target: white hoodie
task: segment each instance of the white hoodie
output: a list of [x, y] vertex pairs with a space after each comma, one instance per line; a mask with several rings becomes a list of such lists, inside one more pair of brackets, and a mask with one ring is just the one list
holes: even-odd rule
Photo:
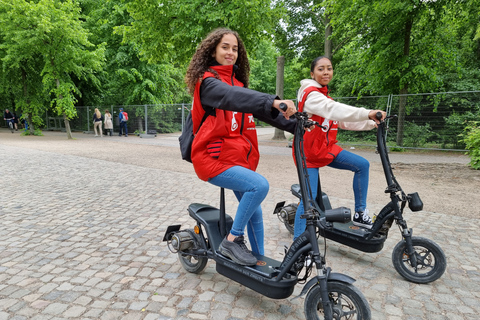
[[[375, 122], [369, 119], [368, 115], [371, 110], [355, 107], [334, 101], [334, 100], [328, 98], [320, 92], [314, 91], [308, 95], [308, 98], [304, 105], [304, 112], [306, 112], [310, 115], [314, 114], [329, 120], [338, 121], [338, 127], [342, 129], [357, 131], [370, 130], [375, 127]], [[305, 79], [300, 82], [301, 86], [299, 90], [297, 98], [299, 102], [305, 88], [312, 87], [323, 87], [319, 83], [312, 79]]]

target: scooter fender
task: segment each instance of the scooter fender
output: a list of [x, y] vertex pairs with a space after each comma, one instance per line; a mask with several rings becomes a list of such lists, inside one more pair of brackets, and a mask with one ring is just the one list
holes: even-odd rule
[[[330, 280], [342, 282], [348, 284], [353, 284], [356, 280], [353, 278], [347, 275], [340, 273], [333, 273], [329, 272], [327, 278], [327, 282]], [[292, 299], [292, 301], [300, 297], [301, 297], [307, 293], [311, 287], [318, 283], [318, 280], [319, 276], [317, 276], [309, 280], [303, 288], [300, 294], [296, 297]]]

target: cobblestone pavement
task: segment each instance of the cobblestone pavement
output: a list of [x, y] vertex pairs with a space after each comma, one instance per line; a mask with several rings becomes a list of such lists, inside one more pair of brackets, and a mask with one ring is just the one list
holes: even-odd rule
[[[218, 189], [200, 180], [190, 173], [182, 173], [47, 151], [1, 143], [8, 137], [0, 135], [0, 170], [2, 177], [0, 186], [0, 320], [7, 319], [149, 319], [303, 319], [303, 299], [271, 300], [216, 273], [214, 261], [209, 261], [206, 269], [199, 275], [187, 273], [162, 241], [167, 225], [181, 223], [185, 228], [195, 225], [185, 212], [189, 203], [196, 202], [218, 205]], [[383, 250], [379, 253], [365, 254], [333, 242], [327, 241], [327, 263], [336, 272], [348, 274], [356, 279], [355, 285], [367, 297], [374, 320], [429, 319], [441, 320], [480, 319], [480, 246], [479, 222], [439, 213], [422, 212], [407, 215], [407, 220], [415, 235], [428, 238], [438, 243], [447, 255], [448, 265], [443, 277], [431, 284], [419, 285], [407, 282], [394, 271], [391, 259], [392, 250], [401, 235], [393, 228]], [[272, 188], [263, 205], [266, 231], [266, 255], [281, 261], [285, 245], [289, 244], [290, 235], [272, 212], [275, 203], [285, 199], [289, 189]], [[227, 201], [227, 211], [232, 212], [236, 205], [230, 197]], [[298, 284], [292, 298], [300, 292], [302, 286]]]

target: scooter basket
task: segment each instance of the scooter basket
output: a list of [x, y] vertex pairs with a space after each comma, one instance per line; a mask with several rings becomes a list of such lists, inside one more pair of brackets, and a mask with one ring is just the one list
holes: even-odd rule
[[408, 194], [407, 198], [408, 200], [410, 210], [414, 212], [423, 210], [423, 203], [419, 196], [417, 192], [413, 193]]

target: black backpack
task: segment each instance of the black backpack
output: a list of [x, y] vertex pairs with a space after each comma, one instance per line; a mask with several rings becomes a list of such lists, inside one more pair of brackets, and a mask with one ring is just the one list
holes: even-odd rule
[[193, 133], [193, 122], [191, 112], [188, 115], [184, 124], [183, 130], [179, 138], [180, 149], [182, 157], [182, 159], [187, 161], [191, 163], [192, 162], [191, 157], [191, 153], [192, 145], [195, 135], [199, 131], [203, 123], [210, 114], [211, 113], [216, 111], [212, 108], [213, 109], [205, 112], [197, 131], [197, 132]]

